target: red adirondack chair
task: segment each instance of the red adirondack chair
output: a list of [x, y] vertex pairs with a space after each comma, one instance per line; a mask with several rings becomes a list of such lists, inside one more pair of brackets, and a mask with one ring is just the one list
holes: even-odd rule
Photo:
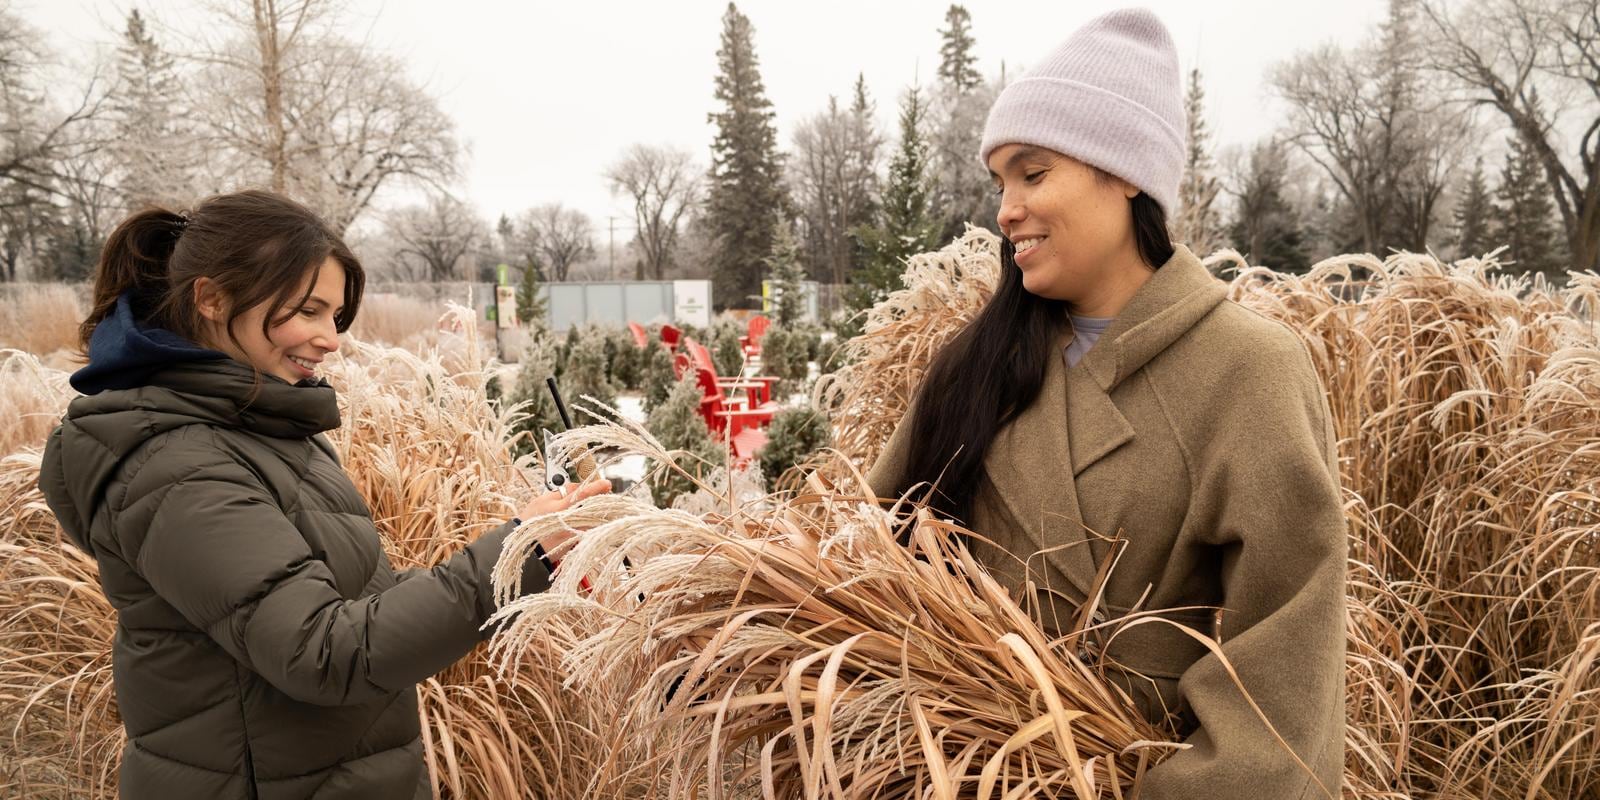
[[668, 324], [664, 324], [660, 331], [660, 338], [670, 351], [676, 351], [682, 335], [681, 330], [672, 325]]
[[707, 370], [715, 377], [718, 384], [725, 392], [742, 391], [747, 395], [751, 406], [760, 406], [771, 402], [772, 388], [780, 379], [774, 376], [741, 376], [730, 378], [719, 376], [716, 371], [716, 366], [708, 349], [702, 344], [692, 339], [685, 339], [684, 348], [697, 366]]
[[702, 391], [699, 411], [715, 439], [727, 438], [738, 461], [746, 461], [757, 453], [766, 443], [768, 438], [763, 428], [768, 425], [777, 409], [777, 405], [769, 402], [753, 408], [745, 394], [729, 394], [712, 370], [699, 365], [688, 351], [677, 355], [674, 361], [675, 372], [681, 380], [685, 372], [692, 371]]
[[640, 349], [645, 349], [649, 346], [650, 342], [648, 333], [644, 327], [638, 323], [630, 321], [627, 325], [634, 339], [636, 346]]
[[757, 315], [750, 318], [747, 324], [747, 334], [741, 338], [741, 343], [746, 356], [759, 356], [761, 352], [761, 341], [771, 324], [771, 319]]

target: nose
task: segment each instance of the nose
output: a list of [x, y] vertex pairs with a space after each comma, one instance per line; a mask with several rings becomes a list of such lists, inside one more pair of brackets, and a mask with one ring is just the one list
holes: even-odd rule
[[340, 339], [336, 324], [331, 317], [320, 324], [317, 334], [312, 343], [327, 353], [337, 352], [340, 346]]
[[1003, 192], [996, 220], [1002, 234], [1009, 237], [1012, 227], [1026, 218], [1027, 214], [1026, 207], [1020, 193], [1008, 189]]

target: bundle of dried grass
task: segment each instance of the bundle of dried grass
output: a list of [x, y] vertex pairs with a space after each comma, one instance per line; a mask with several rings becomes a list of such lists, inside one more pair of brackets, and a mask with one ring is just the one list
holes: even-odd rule
[[[495, 641], [495, 652], [508, 666], [541, 642], [552, 622], [587, 632], [563, 657], [568, 688], [578, 693], [629, 686], [615, 724], [630, 746], [618, 772], [569, 789], [571, 796], [816, 798], [1073, 796], [1087, 799], [1130, 796], [1145, 768], [1173, 746], [1067, 641], [1053, 641], [967, 553], [950, 525], [908, 505], [889, 513], [868, 499], [812, 493], [787, 502], [724, 503], [724, 513], [699, 515], [655, 507], [628, 497], [598, 497], [564, 514], [530, 522], [510, 540], [495, 577], [508, 626]], [[514, 599], [521, 562], [537, 540], [567, 525], [587, 530], [546, 594]], [[571, 446], [598, 445], [644, 454], [656, 463], [671, 464], [668, 454], [642, 428], [584, 428], [562, 436]]]

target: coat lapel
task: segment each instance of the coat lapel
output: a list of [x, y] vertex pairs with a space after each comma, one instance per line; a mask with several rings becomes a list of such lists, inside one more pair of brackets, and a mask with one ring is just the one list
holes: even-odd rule
[[[1090, 543], [1093, 538], [1118, 535], [1117, 531], [1089, 531], [1085, 526], [1076, 487], [1077, 478], [1087, 469], [1135, 438], [1135, 430], [1110, 398], [1119, 384], [1171, 344], [1226, 297], [1225, 286], [1211, 276], [1192, 253], [1179, 244], [1173, 258], [1152, 276], [1079, 364], [1068, 370], [1063, 352], [1072, 335], [1065, 330], [1055, 343], [1038, 399], [995, 438], [985, 458], [986, 473], [1028, 542], [1064, 575], [1084, 601], [1093, 592], [1101, 566]], [[1025, 558], [1032, 553], [1015, 553]]]
[[1062, 353], [1072, 334], [1066, 333], [1056, 341], [1039, 398], [997, 436], [985, 460], [986, 471], [1010, 513], [1034, 549], [1062, 573], [1077, 591], [1079, 601], [1089, 596], [1099, 568], [1079, 506], [1075, 478], [1091, 464], [1133, 439], [1134, 430], [1106, 394], [1083, 370], [1068, 370]]

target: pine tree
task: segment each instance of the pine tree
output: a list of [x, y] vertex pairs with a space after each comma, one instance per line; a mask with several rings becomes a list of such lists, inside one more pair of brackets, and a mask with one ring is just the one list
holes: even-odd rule
[[1494, 244], [1510, 246], [1506, 258], [1514, 262], [1517, 270], [1524, 272], [1543, 272], [1550, 278], [1559, 278], [1564, 266], [1560, 258], [1552, 207], [1542, 166], [1536, 153], [1524, 143], [1521, 137], [1513, 136], [1509, 141], [1509, 147], [1498, 190], [1499, 222], [1495, 229]]
[[187, 149], [179, 123], [182, 111], [178, 106], [179, 90], [175, 59], [159, 47], [148, 30], [144, 17], [135, 9], [130, 11], [117, 58], [118, 83], [109, 100], [115, 135], [112, 147], [122, 171], [117, 184], [130, 209], [149, 204], [184, 205], [192, 192]]
[[[682, 451], [686, 454], [678, 459], [679, 465], [692, 474], [707, 475], [711, 468], [725, 464], [725, 451], [712, 437], [699, 410], [703, 391], [693, 370], [686, 370], [681, 380], [674, 383], [666, 398], [649, 412], [645, 426], [668, 451]], [[671, 470], [662, 470], [654, 480], [654, 499], [661, 507], [669, 507], [678, 496], [692, 492], [697, 488], [693, 482]]]
[[753, 44], [753, 27], [731, 2], [724, 16], [714, 97], [723, 104], [723, 110], [708, 115], [718, 129], [713, 142], [706, 224], [716, 240], [712, 261], [716, 308], [748, 306], [758, 293], [764, 258], [770, 251], [775, 220], [785, 217], [788, 201], [782, 182], [782, 169], [772, 106], [766, 96]]
[[1481, 157], [1476, 160], [1474, 171], [1469, 178], [1464, 194], [1458, 202], [1453, 214], [1458, 257], [1480, 256], [1497, 246], [1490, 238], [1490, 225], [1496, 211], [1483, 168], [1483, 162]]
[[960, 4], [953, 4], [948, 8], [945, 18], [948, 27], [939, 31], [942, 41], [940, 52], [941, 62], [938, 72], [939, 80], [962, 94], [981, 84], [982, 77], [975, 67], [978, 58], [972, 53], [976, 43], [971, 34], [971, 17], [969, 12]]
[[1257, 145], [1252, 149], [1245, 172], [1236, 191], [1235, 218], [1229, 232], [1233, 247], [1245, 255], [1249, 263], [1268, 267], [1283, 272], [1304, 272], [1309, 264], [1304, 251], [1298, 216], [1286, 197], [1287, 156], [1281, 142], [1266, 141]]
[[516, 292], [517, 319], [525, 326], [537, 323], [542, 332], [546, 318], [545, 299], [538, 294], [540, 269], [537, 260], [529, 259], [521, 270], [522, 278]]
[[857, 309], [869, 307], [903, 286], [902, 279], [906, 258], [935, 248], [940, 226], [930, 207], [930, 189], [928, 177], [929, 153], [922, 129], [926, 108], [916, 87], [911, 87], [901, 104], [899, 145], [889, 167], [889, 182], [881, 203], [880, 220], [878, 226], [861, 229], [859, 235], [867, 254], [863, 269], [858, 272], [851, 304]]
[[1214, 164], [1209, 151], [1209, 132], [1204, 119], [1204, 92], [1199, 68], [1191, 70], [1185, 108], [1188, 146], [1184, 176], [1179, 188], [1178, 208], [1174, 224], [1174, 239], [1185, 243], [1196, 253], [1204, 255], [1218, 249], [1222, 224], [1215, 202], [1221, 187], [1220, 181], [1214, 174]]
[[798, 322], [804, 311], [805, 303], [803, 281], [806, 274], [801, 260], [799, 244], [795, 237], [791, 226], [786, 222], [780, 221], [773, 239], [773, 248], [767, 259], [769, 271], [769, 291], [772, 296], [771, 315], [779, 325], [787, 326]]

